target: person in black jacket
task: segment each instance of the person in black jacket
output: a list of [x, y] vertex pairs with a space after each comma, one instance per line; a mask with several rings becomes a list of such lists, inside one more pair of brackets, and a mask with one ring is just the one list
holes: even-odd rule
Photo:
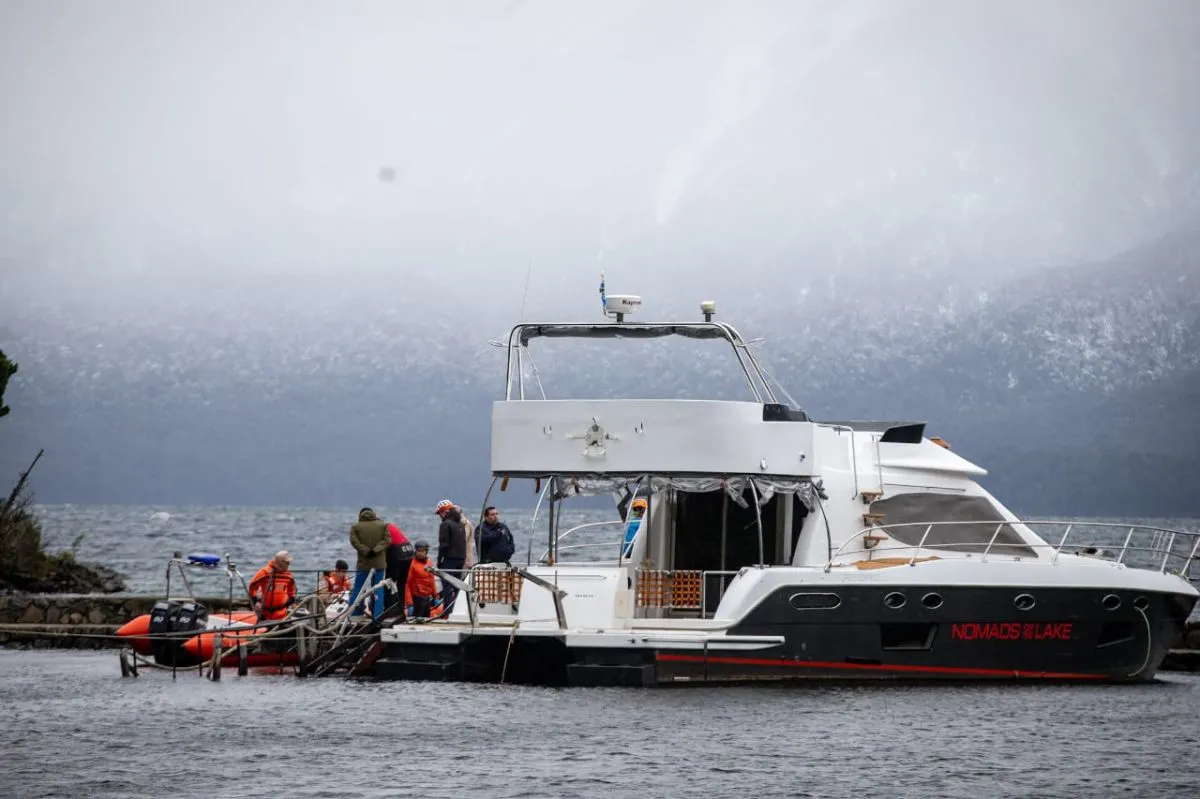
[[[443, 499], [437, 504], [435, 512], [441, 519], [438, 537], [437, 568], [461, 579], [466, 556], [466, 534], [461, 515], [453, 503], [447, 499]], [[458, 591], [447, 581], [443, 581], [442, 593], [445, 613], [449, 615]]]
[[386, 576], [393, 581], [395, 589], [385, 592], [385, 603], [384, 618], [403, 616], [404, 610], [405, 588], [411, 562], [415, 553], [414, 547], [402, 530], [393, 523], [388, 523], [390, 545], [386, 553], [387, 559]]
[[493, 505], [485, 508], [483, 521], [478, 529], [481, 549], [481, 563], [509, 563], [515, 551], [515, 543], [511, 532], [507, 525], [499, 520], [498, 511]]

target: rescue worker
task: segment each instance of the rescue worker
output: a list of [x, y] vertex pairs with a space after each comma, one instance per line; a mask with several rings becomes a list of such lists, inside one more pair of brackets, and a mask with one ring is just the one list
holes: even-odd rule
[[[378, 518], [372, 508], [366, 506], [360, 510], [358, 522], [352, 525], [350, 532], [350, 543], [357, 553], [356, 574], [349, 602], [354, 606], [372, 570], [371, 585], [366, 588], [374, 593], [374, 598], [363, 606], [369, 606], [372, 617], [377, 619], [382, 616], [383, 606], [383, 592], [376, 587], [385, 577], [387, 563], [386, 552], [391, 542], [386, 523]], [[361, 619], [365, 616], [362, 608], [354, 607], [349, 618]]]
[[285, 550], [276, 553], [272, 560], [255, 574], [248, 586], [254, 609], [260, 620], [276, 620], [286, 618], [289, 608], [296, 602], [296, 584], [289, 567], [293, 557]]
[[318, 587], [318, 595], [325, 605], [329, 605], [343, 592], [350, 591], [352, 586], [348, 573], [348, 565], [345, 560], [337, 559], [334, 570], [324, 572]]
[[[437, 504], [435, 512], [441, 519], [439, 530], [439, 544], [437, 556], [437, 569], [448, 572], [461, 580], [466, 556], [466, 534], [461, 515], [454, 504], [448, 499], [443, 499]], [[458, 591], [448, 581], [443, 580], [443, 599], [445, 612], [450, 613]]]
[[488, 563], [506, 563], [510, 561], [515, 551], [515, 545], [511, 530], [499, 519], [498, 510], [493, 506], [488, 506], [484, 512], [484, 518], [479, 528], [479, 536], [481, 544], [481, 562]]
[[630, 517], [627, 522], [625, 534], [623, 557], [627, 558], [631, 556], [634, 542], [637, 534], [640, 530], [643, 518], [648, 506], [647, 500], [639, 497], [633, 500], [630, 511]]
[[407, 603], [405, 599], [405, 588], [411, 562], [414, 555], [414, 547], [401, 529], [392, 522], [387, 525], [390, 543], [387, 552], [386, 577], [394, 582], [396, 588], [386, 591], [384, 616], [401, 615]]
[[414, 557], [410, 563], [409, 572], [405, 586], [405, 610], [408, 618], [429, 618], [440, 614], [440, 610], [435, 577], [428, 569], [429, 543], [423, 540], [417, 540], [414, 545]]

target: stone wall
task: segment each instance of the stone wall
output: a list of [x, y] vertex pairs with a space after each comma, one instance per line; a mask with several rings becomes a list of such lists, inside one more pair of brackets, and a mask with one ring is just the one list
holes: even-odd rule
[[11, 595], [0, 597], [0, 624], [79, 624], [119, 626], [140, 615], [148, 613], [157, 600], [153, 596], [114, 595]]
[[[111, 638], [118, 627], [138, 616], [148, 613], [159, 598], [143, 595], [14, 595], [0, 595], [0, 646], [47, 648], [91, 648], [120, 647], [121, 641]], [[229, 603], [228, 598], [205, 598], [197, 600], [211, 611], [227, 609]], [[18, 630], [11, 625], [22, 625]]]

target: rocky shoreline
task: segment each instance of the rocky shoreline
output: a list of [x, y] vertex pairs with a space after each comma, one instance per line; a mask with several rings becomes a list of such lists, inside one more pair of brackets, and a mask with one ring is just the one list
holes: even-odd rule
[[76, 594], [80, 595], [115, 594], [126, 591], [126, 584], [122, 575], [113, 569], [99, 564], [78, 562], [71, 553], [60, 553], [55, 555], [43, 557], [39, 575], [14, 570], [0, 574], [0, 591], [6, 591], [18, 595], [45, 595]]

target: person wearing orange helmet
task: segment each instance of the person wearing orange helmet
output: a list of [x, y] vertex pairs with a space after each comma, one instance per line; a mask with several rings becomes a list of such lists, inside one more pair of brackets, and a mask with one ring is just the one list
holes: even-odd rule
[[648, 507], [648, 503], [646, 499], [639, 497], [632, 501], [630, 509], [630, 515], [626, 524], [623, 557], [627, 558], [631, 556], [634, 541], [641, 527], [643, 517]]

